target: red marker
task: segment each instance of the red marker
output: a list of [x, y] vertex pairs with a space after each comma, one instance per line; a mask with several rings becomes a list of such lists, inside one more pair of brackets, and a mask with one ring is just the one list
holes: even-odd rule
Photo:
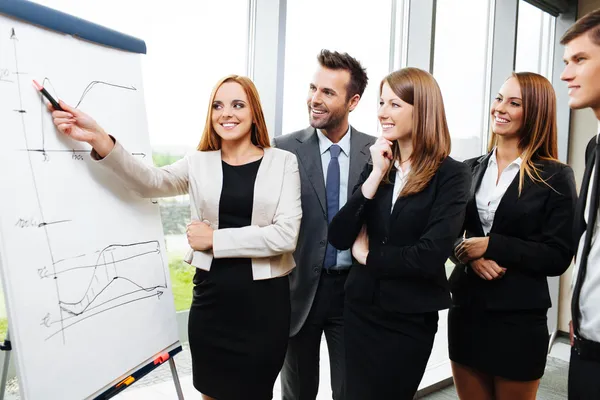
[[154, 364], [161, 364], [167, 361], [170, 357], [168, 351], [157, 356], [154, 360]]
[[58, 102], [50, 95], [46, 89], [35, 80], [33, 80], [33, 84], [36, 89], [36, 90], [40, 91], [42, 95], [48, 99], [48, 100], [52, 105], [55, 110], [64, 111], [60, 106]]

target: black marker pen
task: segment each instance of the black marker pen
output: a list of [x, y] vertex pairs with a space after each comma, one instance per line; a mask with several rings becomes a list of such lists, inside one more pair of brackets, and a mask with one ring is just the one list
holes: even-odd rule
[[64, 111], [60, 106], [58, 102], [54, 99], [46, 89], [35, 80], [33, 80], [33, 84], [36, 89], [41, 92], [42, 95], [48, 99], [48, 100], [52, 105], [55, 110]]

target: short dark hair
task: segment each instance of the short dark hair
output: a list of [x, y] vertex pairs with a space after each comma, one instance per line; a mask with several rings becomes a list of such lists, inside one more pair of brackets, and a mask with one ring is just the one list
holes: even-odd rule
[[561, 39], [561, 44], [565, 45], [586, 33], [589, 32], [592, 42], [600, 46], [600, 8], [585, 15], [574, 23], [568, 30]]
[[363, 68], [359, 61], [354, 58], [347, 53], [341, 53], [324, 49], [323, 48], [317, 57], [318, 62], [322, 67], [334, 70], [347, 70], [350, 74], [350, 81], [347, 88], [347, 92], [346, 101], [356, 94], [362, 97], [368, 81], [368, 77], [365, 68]]

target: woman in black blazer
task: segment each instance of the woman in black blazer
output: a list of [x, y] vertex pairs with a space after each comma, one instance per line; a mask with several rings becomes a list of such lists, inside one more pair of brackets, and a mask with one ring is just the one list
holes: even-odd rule
[[488, 155], [465, 161], [472, 171], [473, 185], [465, 219], [465, 238], [454, 248], [458, 263], [450, 279], [454, 305], [449, 314], [449, 347], [455, 384], [460, 398], [472, 400], [485, 399], [535, 399], [539, 381], [544, 371], [549, 339], [546, 314], [551, 304], [546, 276], [560, 276], [569, 266], [573, 255], [572, 240], [572, 226], [576, 196], [575, 183], [572, 168], [557, 161], [556, 97], [551, 83], [540, 75], [525, 72], [514, 74], [505, 82], [491, 107], [492, 133]]
[[346, 282], [346, 301], [344, 315], [346, 359], [346, 399], [412, 399], [423, 375], [432, 348], [438, 321], [438, 310], [448, 308], [451, 302], [444, 266], [463, 223], [471, 179], [467, 166], [449, 157], [450, 140], [441, 93], [436, 81], [429, 73], [415, 68], [406, 68], [389, 74], [380, 84], [380, 106], [378, 115], [382, 128], [382, 136], [371, 148], [372, 164], [367, 165], [352, 197], [333, 219], [329, 227], [329, 241], [338, 249], [351, 249], [358, 264], [352, 267]]

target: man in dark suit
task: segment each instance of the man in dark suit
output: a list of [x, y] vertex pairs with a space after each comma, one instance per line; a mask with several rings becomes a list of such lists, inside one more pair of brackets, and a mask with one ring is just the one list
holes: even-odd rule
[[[572, 345], [569, 374], [569, 399], [600, 399], [600, 321], [600, 246], [598, 208], [600, 194], [600, 132], [589, 141], [586, 151], [586, 167], [576, 210], [574, 223], [576, 252], [576, 277], [572, 301], [571, 341]], [[561, 44], [565, 45], [564, 58], [566, 65], [561, 77], [569, 86], [569, 104], [572, 109], [582, 109], [590, 107], [600, 122], [600, 8], [578, 20], [565, 34], [561, 40]]]
[[376, 138], [360, 132], [348, 125], [349, 113], [356, 108], [367, 84], [368, 78], [365, 70], [357, 60], [347, 54], [322, 50], [318, 57], [319, 66], [310, 84], [307, 101], [310, 124], [308, 128], [274, 139], [274, 146], [295, 153], [298, 159], [301, 179], [302, 203], [303, 215], [299, 238], [294, 256], [297, 266], [290, 276], [291, 302], [292, 306], [290, 340], [281, 377], [282, 387], [282, 399], [287, 400], [314, 400], [318, 394], [320, 342], [324, 332], [326, 337], [330, 358], [333, 399], [342, 400], [345, 374], [343, 321], [344, 283], [353, 260], [350, 251], [338, 251], [329, 244], [327, 240], [329, 222], [350, 196], [369, 157], [369, 148]]

